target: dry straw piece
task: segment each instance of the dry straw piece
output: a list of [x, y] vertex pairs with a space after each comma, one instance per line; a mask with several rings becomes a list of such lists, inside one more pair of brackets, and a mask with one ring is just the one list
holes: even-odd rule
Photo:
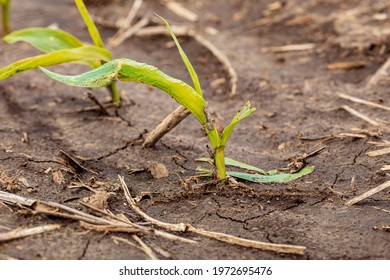
[[351, 206], [373, 195], [390, 187], [390, 181], [388, 181], [384, 183], [362, 194], [350, 200], [345, 203], [346, 205]]
[[231, 244], [263, 250], [267, 250], [279, 253], [287, 253], [303, 255], [307, 247], [301, 246], [268, 243], [236, 237], [234, 236], [222, 233], [214, 232], [196, 228], [189, 224], [180, 223], [176, 224], [162, 222], [153, 218], [149, 216], [145, 213], [137, 206], [135, 202], [131, 196], [128, 188], [123, 178], [124, 177], [118, 176], [127, 201], [132, 209], [144, 219], [149, 222], [155, 225], [170, 231], [181, 232], [191, 232], [224, 242]]

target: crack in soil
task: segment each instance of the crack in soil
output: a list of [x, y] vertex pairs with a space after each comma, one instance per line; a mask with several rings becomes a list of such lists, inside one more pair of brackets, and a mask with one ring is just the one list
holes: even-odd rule
[[76, 258], [79, 260], [82, 260], [85, 256], [90, 244], [90, 239], [87, 239], [85, 246], [84, 245], [83, 250], [80, 257]]
[[51, 163], [60, 164], [60, 163], [54, 160], [50, 159], [39, 159], [33, 158], [27, 155], [19, 155], [17, 156], [11, 156], [4, 158], [0, 158], [0, 161], [10, 160], [17, 159], [21, 159], [26, 160], [30, 162], [41, 163]]
[[131, 121], [128, 120], [122, 116], [118, 109], [115, 110], [115, 115], [121, 120], [126, 123], [129, 127], [132, 127], [133, 126], [131, 122]]
[[339, 178], [346, 170], [347, 169], [347, 165], [349, 166], [350, 164], [351, 166], [355, 165], [357, 160], [361, 155], [369, 150], [369, 146], [368, 148], [363, 149], [355, 155], [351, 163], [347, 164], [343, 166], [340, 172], [336, 174], [335, 178], [330, 188], [333, 189]]
[[289, 206], [281, 210], [283, 211], [290, 210], [299, 206], [303, 204], [306, 204], [306, 201], [305, 201], [298, 199], [294, 201], [296, 203], [294, 204]]
[[245, 220], [243, 220], [235, 219], [231, 217], [228, 217], [221, 215], [217, 210], [216, 215], [216, 216], [222, 219], [230, 220], [231, 221], [240, 223], [245, 224]]
[[[168, 145], [164, 143], [161, 140], [161, 145], [169, 150], [173, 151], [183, 158], [184, 158], [185, 162], [189, 161], [188, 160], [188, 158], [179, 151], [176, 149], [172, 148]], [[194, 171], [194, 170], [185, 166], [177, 160], [173, 158], [173, 160], [177, 166], [178, 166], [187, 171]]]
[[329, 196], [326, 196], [317, 201], [309, 205], [312, 206], [316, 205], [320, 203], [321, 203], [326, 200]]
[[123, 146], [117, 148], [103, 155], [96, 158], [88, 158], [88, 160], [90, 160], [99, 161], [103, 159], [111, 156], [114, 155], [120, 151], [127, 149], [130, 146], [132, 146], [138, 143], [139, 142], [141, 142], [144, 137], [144, 134], [147, 132], [145, 131], [139, 135], [140, 136], [136, 138], [126, 142]]

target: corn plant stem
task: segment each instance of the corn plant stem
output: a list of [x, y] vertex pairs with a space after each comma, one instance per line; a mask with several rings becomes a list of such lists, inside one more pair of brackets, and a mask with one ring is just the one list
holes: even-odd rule
[[114, 80], [111, 85], [107, 87], [107, 88], [112, 95], [112, 100], [114, 105], [118, 107], [120, 104], [120, 95], [117, 89], [116, 83]]
[[219, 146], [215, 148], [214, 161], [215, 166], [217, 170], [217, 175], [218, 179], [222, 180], [222, 183], [224, 183], [226, 178], [226, 172], [225, 161], [224, 150], [225, 146]]
[[[99, 32], [90, 15], [89, 14], [87, 9], [83, 1], [84, 0], [76, 0], [74, 1], [86, 25], [94, 44], [98, 47], [105, 48], [101, 37]], [[120, 104], [120, 96], [117, 89], [115, 81], [108, 87], [107, 87], [109, 91], [112, 95], [112, 100], [115, 106], [119, 106]], [[103, 60], [101, 64], [104, 64]]]
[[3, 31], [3, 35], [7, 35], [10, 31], [9, 22], [10, 2], [11, 1], [5, 1], [2, 5], [2, 17]]

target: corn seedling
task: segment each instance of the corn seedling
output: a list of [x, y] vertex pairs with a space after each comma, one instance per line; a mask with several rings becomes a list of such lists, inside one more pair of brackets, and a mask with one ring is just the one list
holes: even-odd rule
[[9, 33], [10, 32], [9, 21], [10, 6], [11, 0], [0, 0], [0, 4], [2, 9], [2, 18], [3, 34], [5, 35]]
[[[75, 0], [76, 5], [86, 25], [95, 46], [90, 46], [85, 44], [71, 34], [61, 30], [46, 28], [29, 28], [16, 31], [4, 37], [3, 41], [9, 44], [20, 42], [25, 42], [45, 53], [44, 54], [31, 57], [13, 63], [0, 69], [0, 81], [21, 72], [41, 67], [56, 65], [68, 62], [80, 63], [85, 64], [92, 68], [96, 68], [108, 61], [112, 59], [110, 51], [105, 48], [98, 30], [91, 18], [82, 0]], [[111, 83], [109, 89], [112, 94], [114, 104], [119, 105], [120, 100], [115, 83]]]
[[[215, 127], [210, 115], [207, 104], [203, 96], [200, 83], [196, 73], [194, 69], [171, 29], [167, 21], [163, 19], [177, 47], [181, 57], [188, 71], [194, 86], [192, 87], [184, 82], [167, 75], [155, 67], [144, 63], [140, 63], [130, 59], [115, 59], [91, 71], [75, 76], [70, 76], [58, 74], [42, 68], [43, 72], [50, 77], [56, 80], [73, 86], [90, 87], [101, 87], [108, 86], [113, 82], [118, 80], [128, 82], [141, 82], [158, 88], [169, 94], [173, 98], [180, 104], [185, 107], [194, 115], [206, 132], [212, 146], [211, 161], [216, 170], [216, 177], [224, 182], [226, 177], [225, 158], [224, 153], [227, 142], [233, 130], [238, 123], [253, 113], [256, 109], [251, 107], [250, 102], [247, 102], [234, 117], [229, 125], [220, 134]], [[237, 174], [230, 173], [233, 177]]]

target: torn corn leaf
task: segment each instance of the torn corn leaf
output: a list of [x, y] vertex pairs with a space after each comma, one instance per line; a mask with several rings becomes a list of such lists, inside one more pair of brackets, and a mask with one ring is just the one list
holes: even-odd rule
[[192, 87], [180, 80], [170, 77], [155, 67], [144, 63], [140, 63], [130, 59], [115, 59], [97, 68], [82, 74], [74, 76], [62, 75], [43, 69], [44, 73], [50, 77], [61, 82], [74, 86], [89, 87], [100, 87], [110, 85], [113, 81], [118, 80], [130, 82], [141, 82], [158, 88], [166, 92], [180, 104], [187, 108], [199, 121], [202, 125], [206, 124], [207, 120], [204, 110], [206, 103], [202, 96], [199, 95]]
[[92, 66], [100, 65], [100, 61], [105, 61], [109, 60], [110, 52], [102, 48], [92, 46], [84, 47], [66, 49], [60, 50], [20, 60], [11, 64], [0, 69], [0, 80], [2, 80], [21, 72], [37, 68], [43, 66], [50, 66], [59, 64], [67, 62], [73, 62], [82, 63]]
[[[309, 174], [314, 171], [314, 166], [308, 166], [295, 173], [280, 173], [273, 175], [265, 175], [245, 173], [243, 172], [228, 171], [225, 173], [229, 176], [248, 181], [258, 183], [287, 183]], [[200, 176], [212, 176], [213, 172], [208, 169], [199, 167], [196, 169], [200, 174]]]
[[83, 43], [78, 39], [69, 33], [61, 30], [56, 30], [48, 28], [28, 28], [26, 29], [22, 29], [11, 33], [4, 37], [3, 36], [3, 41], [9, 44], [13, 44], [17, 42], [24, 42], [28, 43], [39, 50], [43, 52], [52, 52], [58, 50], [72, 48], [82, 47]]
[[[267, 172], [262, 169], [256, 167], [251, 165], [240, 162], [231, 158], [225, 157], [225, 165], [228, 166], [232, 166], [240, 168], [257, 172], [261, 174], [267, 174]], [[211, 162], [213, 161], [209, 158], [200, 158], [195, 161], [206, 162]]]
[[241, 179], [253, 182], [260, 183], [286, 183], [297, 179], [301, 177], [309, 174], [313, 172], [314, 170], [314, 166], [308, 166], [295, 173], [281, 173], [274, 175], [268, 175], [252, 174], [241, 172], [228, 171], [227, 174], [230, 176]]

